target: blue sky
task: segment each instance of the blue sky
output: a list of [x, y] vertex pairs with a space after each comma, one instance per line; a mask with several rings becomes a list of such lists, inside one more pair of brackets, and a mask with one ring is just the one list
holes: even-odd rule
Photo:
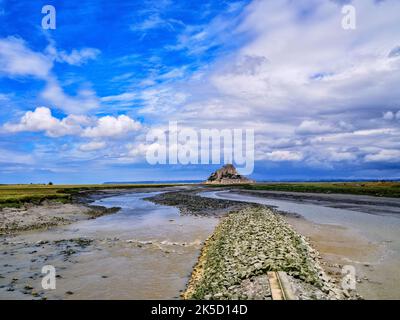
[[[167, 127], [169, 121], [178, 121], [182, 127], [195, 129], [210, 128], [224, 129], [251, 128], [255, 131], [255, 165], [252, 177], [261, 180], [376, 179], [393, 179], [400, 178], [400, 48], [400, 2], [395, 0], [331, 1], [250, 0], [240, 1], [14, 1], [0, 0], [0, 183], [34, 183], [52, 181], [56, 183], [95, 183], [109, 181], [203, 179], [219, 165], [149, 165], [146, 160], [146, 135], [150, 130]], [[357, 24], [355, 30], [346, 30], [341, 27], [342, 6], [350, 3], [356, 10]], [[56, 30], [44, 30], [41, 25], [42, 6], [52, 4], [56, 10]]]

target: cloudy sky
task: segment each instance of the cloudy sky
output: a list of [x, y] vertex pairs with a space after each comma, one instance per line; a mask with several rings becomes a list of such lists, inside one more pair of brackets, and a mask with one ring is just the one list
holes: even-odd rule
[[[146, 134], [153, 128], [165, 128], [171, 120], [187, 128], [254, 129], [256, 162], [252, 177], [261, 180], [377, 179], [400, 179], [400, 1], [396, 0], [314, 0], [174, 1], [170, 0], [142, 1], [51, 1], [56, 8], [56, 30], [43, 30], [41, 8], [50, 1], [23, 1], [0, 0], [0, 183], [54, 182], [59, 183], [91, 183], [109, 181], [204, 179], [217, 165], [151, 165], [146, 162]], [[350, 3], [356, 10], [356, 30], [344, 29], [342, 7]]]

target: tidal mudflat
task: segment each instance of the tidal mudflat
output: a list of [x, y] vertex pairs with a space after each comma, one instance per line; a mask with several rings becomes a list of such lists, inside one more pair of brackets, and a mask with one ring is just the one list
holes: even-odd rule
[[[0, 299], [7, 299], [170, 299], [179, 298], [180, 291], [184, 290], [203, 241], [211, 234], [217, 223], [217, 219], [210, 217], [180, 216], [178, 209], [154, 204], [142, 199], [156, 193], [129, 193], [97, 200], [94, 204], [107, 207], [121, 207], [120, 211], [114, 214], [100, 217], [92, 220], [80, 221], [64, 226], [55, 227], [48, 230], [27, 232], [14, 236], [5, 236], [1, 237], [0, 276]], [[41, 286], [42, 275], [40, 270], [44, 265], [55, 265], [57, 273], [56, 290], [43, 290]]]
[[[350, 205], [359, 209], [338, 208], [335, 199], [318, 202], [319, 195], [305, 196], [302, 202], [299, 194], [291, 195], [289, 200], [261, 194], [246, 194], [246, 192], [222, 188], [212, 191], [202, 186], [183, 186], [177, 187], [128, 190], [97, 191], [81, 201], [64, 204], [45, 203], [24, 208], [3, 208], [6, 218], [14, 219], [0, 238], [0, 299], [129, 299], [236, 298], [271, 299], [265, 271], [282, 269], [286, 271], [298, 297], [306, 299], [357, 298], [359, 293], [364, 298], [399, 298], [398, 290], [400, 265], [399, 218], [396, 214], [396, 200], [377, 200], [381, 209], [373, 210], [373, 198], [369, 197], [366, 202], [356, 196]], [[343, 276], [340, 270], [345, 264], [356, 267], [357, 289], [349, 294], [338, 287]], [[44, 290], [40, 284], [44, 275], [40, 272], [45, 264], [56, 267], [56, 290]], [[204, 261], [209, 261], [210, 270], [214, 275], [196, 283], [196, 274]], [[390, 213], [382, 209], [382, 201], [389, 201]], [[293, 248], [286, 248], [289, 240], [293, 242]], [[216, 258], [221, 264], [211, 264]], [[39, 220], [44, 224], [34, 224]], [[20, 213], [13, 217], [12, 212]]]

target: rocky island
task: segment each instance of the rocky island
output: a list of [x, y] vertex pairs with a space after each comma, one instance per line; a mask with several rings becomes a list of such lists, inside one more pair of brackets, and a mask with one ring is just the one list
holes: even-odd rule
[[243, 176], [238, 173], [235, 167], [231, 164], [226, 164], [220, 169], [211, 174], [208, 179], [203, 183], [208, 184], [247, 184], [254, 183], [256, 182]]

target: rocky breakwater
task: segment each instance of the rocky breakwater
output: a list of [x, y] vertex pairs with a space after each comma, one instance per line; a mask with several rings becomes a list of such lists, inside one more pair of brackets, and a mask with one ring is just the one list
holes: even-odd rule
[[319, 255], [307, 242], [305, 238], [294, 231], [280, 216], [269, 209], [261, 206], [252, 206], [231, 213], [220, 222], [214, 233], [206, 242], [188, 284], [186, 291], [182, 295], [183, 299], [271, 299], [271, 292], [268, 281], [267, 272], [272, 271], [282, 271], [286, 272], [293, 292], [298, 299], [344, 299], [348, 294], [339, 289], [332, 279], [326, 275], [319, 263]]
[[208, 184], [219, 184], [223, 185], [230, 184], [246, 184], [255, 183], [255, 181], [249, 179], [239, 174], [236, 169], [232, 164], [227, 164], [220, 169], [211, 174], [209, 178], [203, 183]]

